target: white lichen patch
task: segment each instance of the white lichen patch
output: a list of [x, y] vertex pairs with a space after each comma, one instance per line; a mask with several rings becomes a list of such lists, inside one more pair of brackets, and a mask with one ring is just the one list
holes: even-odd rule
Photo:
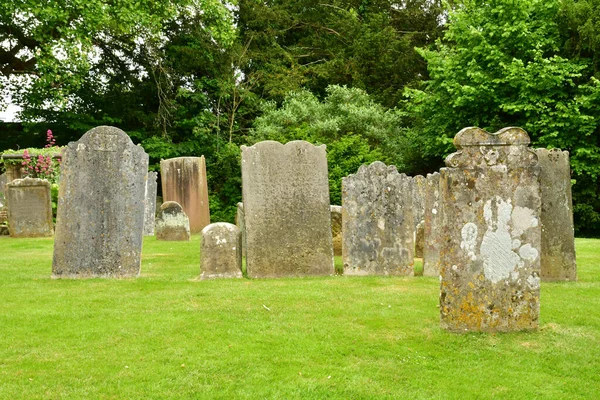
[[523, 260], [533, 261], [537, 259], [539, 254], [538, 250], [530, 245], [531, 244], [526, 244], [519, 249], [519, 254]]
[[377, 224], [379, 229], [381, 230], [385, 230], [385, 219], [383, 218], [381, 218], [379, 219]]
[[540, 288], [540, 277], [531, 275], [527, 278], [527, 283], [530, 288], [534, 290], [536, 290]]
[[528, 229], [538, 226], [539, 222], [533, 210], [525, 207], [516, 206], [513, 210], [511, 220], [513, 228], [513, 236], [519, 236]]
[[475, 251], [477, 242], [478, 230], [477, 225], [473, 223], [469, 222], [464, 225], [461, 231], [462, 240], [460, 245], [461, 249], [465, 251], [472, 260], [476, 259]]

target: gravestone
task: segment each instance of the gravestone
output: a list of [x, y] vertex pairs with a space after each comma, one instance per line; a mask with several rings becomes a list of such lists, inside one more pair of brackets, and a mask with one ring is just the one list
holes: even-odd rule
[[5, 203], [5, 194], [4, 196], [5, 189], [5, 185], [8, 183], [7, 176], [4, 172], [3, 174], [0, 174], [0, 208], [4, 207]]
[[273, 277], [323, 275], [330, 275], [334, 273], [328, 175], [325, 145], [316, 146], [304, 141], [293, 141], [284, 145], [274, 141], [264, 141], [249, 147], [242, 146], [242, 184], [246, 237], [246, 261], [248, 276], [253, 277]]
[[540, 176], [542, 205], [541, 212], [542, 241], [541, 266], [541, 278], [545, 281], [573, 281], [577, 279], [577, 275], [572, 204], [569, 153], [558, 149], [550, 150], [541, 148], [535, 150], [539, 160], [541, 172]]
[[342, 179], [342, 189], [343, 259], [345, 275], [412, 275], [414, 271], [414, 239], [415, 229], [412, 203], [411, 178], [399, 173], [395, 166], [387, 166], [381, 162], [375, 162], [368, 166], [362, 165], [356, 174], [350, 175]]
[[423, 258], [424, 246], [424, 221], [422, 221], [416, 226], [415, 239], [415, 252], [414, 257], [419, 258]]
[[6, 186], [6, 195], [8, 214], [8, 224], [10, 236], [15, 237], [48, 237], [53, 235], [53, 227], [50, 183], [47, 180], [34, 178], [25, 178], [11, 181]]
[[148, 173], [145, 190], [145, 203], [144, 226], [144, 236], [154, 236], [154, 228], [156, 213], [157, 187], [157, 172], [149, 171]]
[[440, 276], [440, 248], [442, 244], [442, 222], [441, 218], [442, 214], [439, 185], [440, 173], [427, 174], [426, 180], [425, 203], [424, 226], [423, 267], [423, 276]]
[[331, 222], [332, 230], [333, 250], [335, 256], [342, 256], [342, 237], [343, 239], [342, 230], [342, 207], [335, 205], [331, 205]]
[[201, 274], [200, 279], [203, 280], [219, 278], [242, 278], [242, 262], [241, 233], [239, 229], [236, 225], [221, 222], [208, 225], [201, 231]]
[[442, 327], [454, 332], [477, 331], [490, 332], [528, 330], [538, 328], [540, 283], [540, 258], [541, 248], [539, 167], [536, 153], [527, 146], [531, 142], [526, 132], [519, 128], [506, 128], [492, 134], [478, 128], [465, 128], [456, 135], [454, 143], [458, 151], [446, 157], [447, 168], [441, 169], [440, 184], [443, 212], [443, 245], [440, 256], [441, 272], [441, 285], [440, 306]]
[[115, 127], [101, 126], [92, 129], [83, 135], [79, 141], [71, 142], [63, 151], [53, 261], [53, 277], [128, 277], [140, 275], [146, 179], [148, 168], [148, 156], [142, 147], [134, 145], [126, 133]]
[[191, 233], [200, 233], [202, 229], [210, 223], [210, 218], [205, 159], [203, 155], [200, 157], [182, 157], [163, 160], [160, 161], [163, 202], [174, 201], [180, 204], [189, 219]]
[[245, 252], [246, 250], [246, 238], [245, 229], [244, 210], [242, 201], [237, 203], [236, 221], [236, 225], [240, 231], [241, 232], [242, 242], [242, 254], [245, 258], [246, 256]]
[[190, 241], [190, 225], [189, 220], [181, 205], [174, 201], [167, 201], [161, 205], [158, 215], [155, 222], [155, 235], [157, 240], [168, 241]]
[[412, 188], [411, 192], [413, 197], [412, 201], [413, 209], [414, 224], [416, 229], [417, 225], [422, 222], [424, 218], [425, 208], [425, 203], [426, 181], [425, 177], [419, 175], [412, 177]]

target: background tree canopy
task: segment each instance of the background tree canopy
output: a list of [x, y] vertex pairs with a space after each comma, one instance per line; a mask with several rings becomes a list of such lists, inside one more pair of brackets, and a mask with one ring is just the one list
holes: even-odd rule
[[462, 0], [443, 5], [442, 1], [334, 0], [242, 0], [226, 3], [216, 0], [122, 1], [118, 2], [65, 0], [50, 3], [39, 0], [0, 3], [0, 85], [23, 109], [24, 128], [4, 132], [30, 146], [37, 133], [51, 127], [61, 145], [76, 138], [95, 125], [108, 124], [121, 127], [151, 155], [151, 168], [157, 169], [160, 158], [205, 154], [207, 161], [212, 219], [233, 221], [236, 203], [241, 200], [238, 146], [266, 139], [285, 141], [300, 139], [328, 145], [332, 202], [339, 203], [341, 177], [356, 171], [359, 165], [379, 159], [409, 174], [428, 173], [441, 167], [444, 156], [454, 150], [450, 140], [462, 128], [475, 125], [493, 131], [508, 125], [521, 126], [529, 132], [534, 146], [557, 147], [571, 151], [576, 225], [579, 234], [600, 236], [600, 0]]

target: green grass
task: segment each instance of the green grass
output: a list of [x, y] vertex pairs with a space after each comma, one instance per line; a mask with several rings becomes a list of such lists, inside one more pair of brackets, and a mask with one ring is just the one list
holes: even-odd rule
[[145, 240], [141, 278], [128, 280], [51, 280], [52, 241], [48, 239], [16, 239], [0, 237], [0, 399], [162, 399], [245, 398], [310, 399], [433, 398], [582, 399], [597, 398], [600, 387], [600, 240], [577, 239], [579, 282], [542, 284], [541, 325], [539, 332], [503, 334], [451, 334], [439, 329], [438, 279], [425, 277], [388, 278], [338, 276], [300, 279], [199, 281], [199, 242], [157, 242], [153, 237]]

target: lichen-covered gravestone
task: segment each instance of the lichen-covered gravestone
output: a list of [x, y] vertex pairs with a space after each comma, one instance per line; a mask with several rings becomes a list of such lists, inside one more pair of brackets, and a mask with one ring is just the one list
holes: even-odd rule
[[157, 240], [168, 241], [190, 241], [190, 222], [181, 205], [174, 201], [169, 201], [162, 204], [155, 222], [155, 235]]
[[199, 233], [206, 226], [210, 223], [210, 217], [205, 160], [204, 156], [199, 157], [182, 157], [163, 160], [160, 161], [163, 202], [174, 201], [180, 204], [185, 212], [189, 219], [190, 229], [191, 233]]
[[275, 277], [321, 275], [329, 275], [334, 273], [329, 195], [329, 187], [325, 146], [316, 146], [304, 141], [293, 141], [284, 145], [274, 141], [264, 141], [249, 147], [242, 146], [242, 184], [246, 237], [246, 262], [249, 277]]
[[50, 183], [47, 180], [34, 178], [25, 178], [11, 181], [6, 186], [6, 195], [8, 214], [8, 224], [11, 237], [47, 237], [53, 235], [53, 226]]
[[342, 231], [342, 207], [335, 205], [331, 205], [331, 220], [332, 230], [333, 246], [334, 256], [342, 256], [342, 242], [343, 238]]
[[542, 208], [541, 215], [542, 237], [541, 270], [541, 278], [545, 281], [573, 281], [577, 279], [576, 256], [575, 251], [570, 169], [569, 158], [569, 152], [558, 149], [550, 150], [541, 148], [535, 150], [540, 162], [541, 174], [540, 180], [541, 184]]
[[443, 220], [444, 238], [440, 256], [441, 270], [441, 284], [440, 305], [442, 327], [455, 332], [474, 331], [514, 331], [538, 328], [540, 283], [540, 248], [541, 242], [539, 168], [536, 153], [528, 147], [530, 141], [526, 132], [519, 128], [506, 128], [493, 134], [478, 128], [465, 128], [456, 135], [454, 143], [458, 151], [445, 158], [447, 167], [441, 170], [440, 183], [443, 206]]
[[415, 237], [415, 250], [414, 257], [419, 258], [423, 258], [424, 246], [424, 240], [425, 242], [424, 233], [424, 221], [422, 221], [416, 226]]
[[200, 279], [203, 280], [219, 278], [242, 278], [242, 262], [241, 233], [239, 229], [236, 225], [221, 222], [211, 224], [204, 228], [201, 233], [201, 274]]
[[424, 237], [423, 260], [423, 275], [428, 276], [439, 276], [440, 272], [439, 260], [440, 254], [440, 250], [442, 243], [442, 236], [441, 232], [442, 226], [442, 219], [441, 221], [442, 211], [440, 198], [439, 181], [440, 174], [436, 173], [427, 175], [426, 180], [425, 206], [424, 223]]
[[157, 172], [149, 171], [147, 177], [145, 193], [145, 206], [144, 229], [144, 236], [154, 236], [154, 228], [156, 213], [157, 185]]
[[142, 147], [134, 145], [128, 135], [120, 129], [107, 126], [101, 126], [88, 131], [78, 142], [72, 142], [63, 150], [53, 261], [53, 277], [128, 277], [140, 275], [141, 256], [144, 220], [146, 177], [148, 169], [148, 156]]
[[414, 239], [415, 229], [412, 203], [411, 178], [399, 173], [395, 166], [387, 166], [381, 162], [375, 162], [368, 166], [362, 165], [356, 174], [343, 178], [342, 185], [343, 262], [345, 275], [412, 275], [414, 271]]
[[412, 177], [412, 204], [414, 221], [415, 229], [420, 222], [424, 220], [425, 206], [426, 180], [426, 178], [420, 175]]

